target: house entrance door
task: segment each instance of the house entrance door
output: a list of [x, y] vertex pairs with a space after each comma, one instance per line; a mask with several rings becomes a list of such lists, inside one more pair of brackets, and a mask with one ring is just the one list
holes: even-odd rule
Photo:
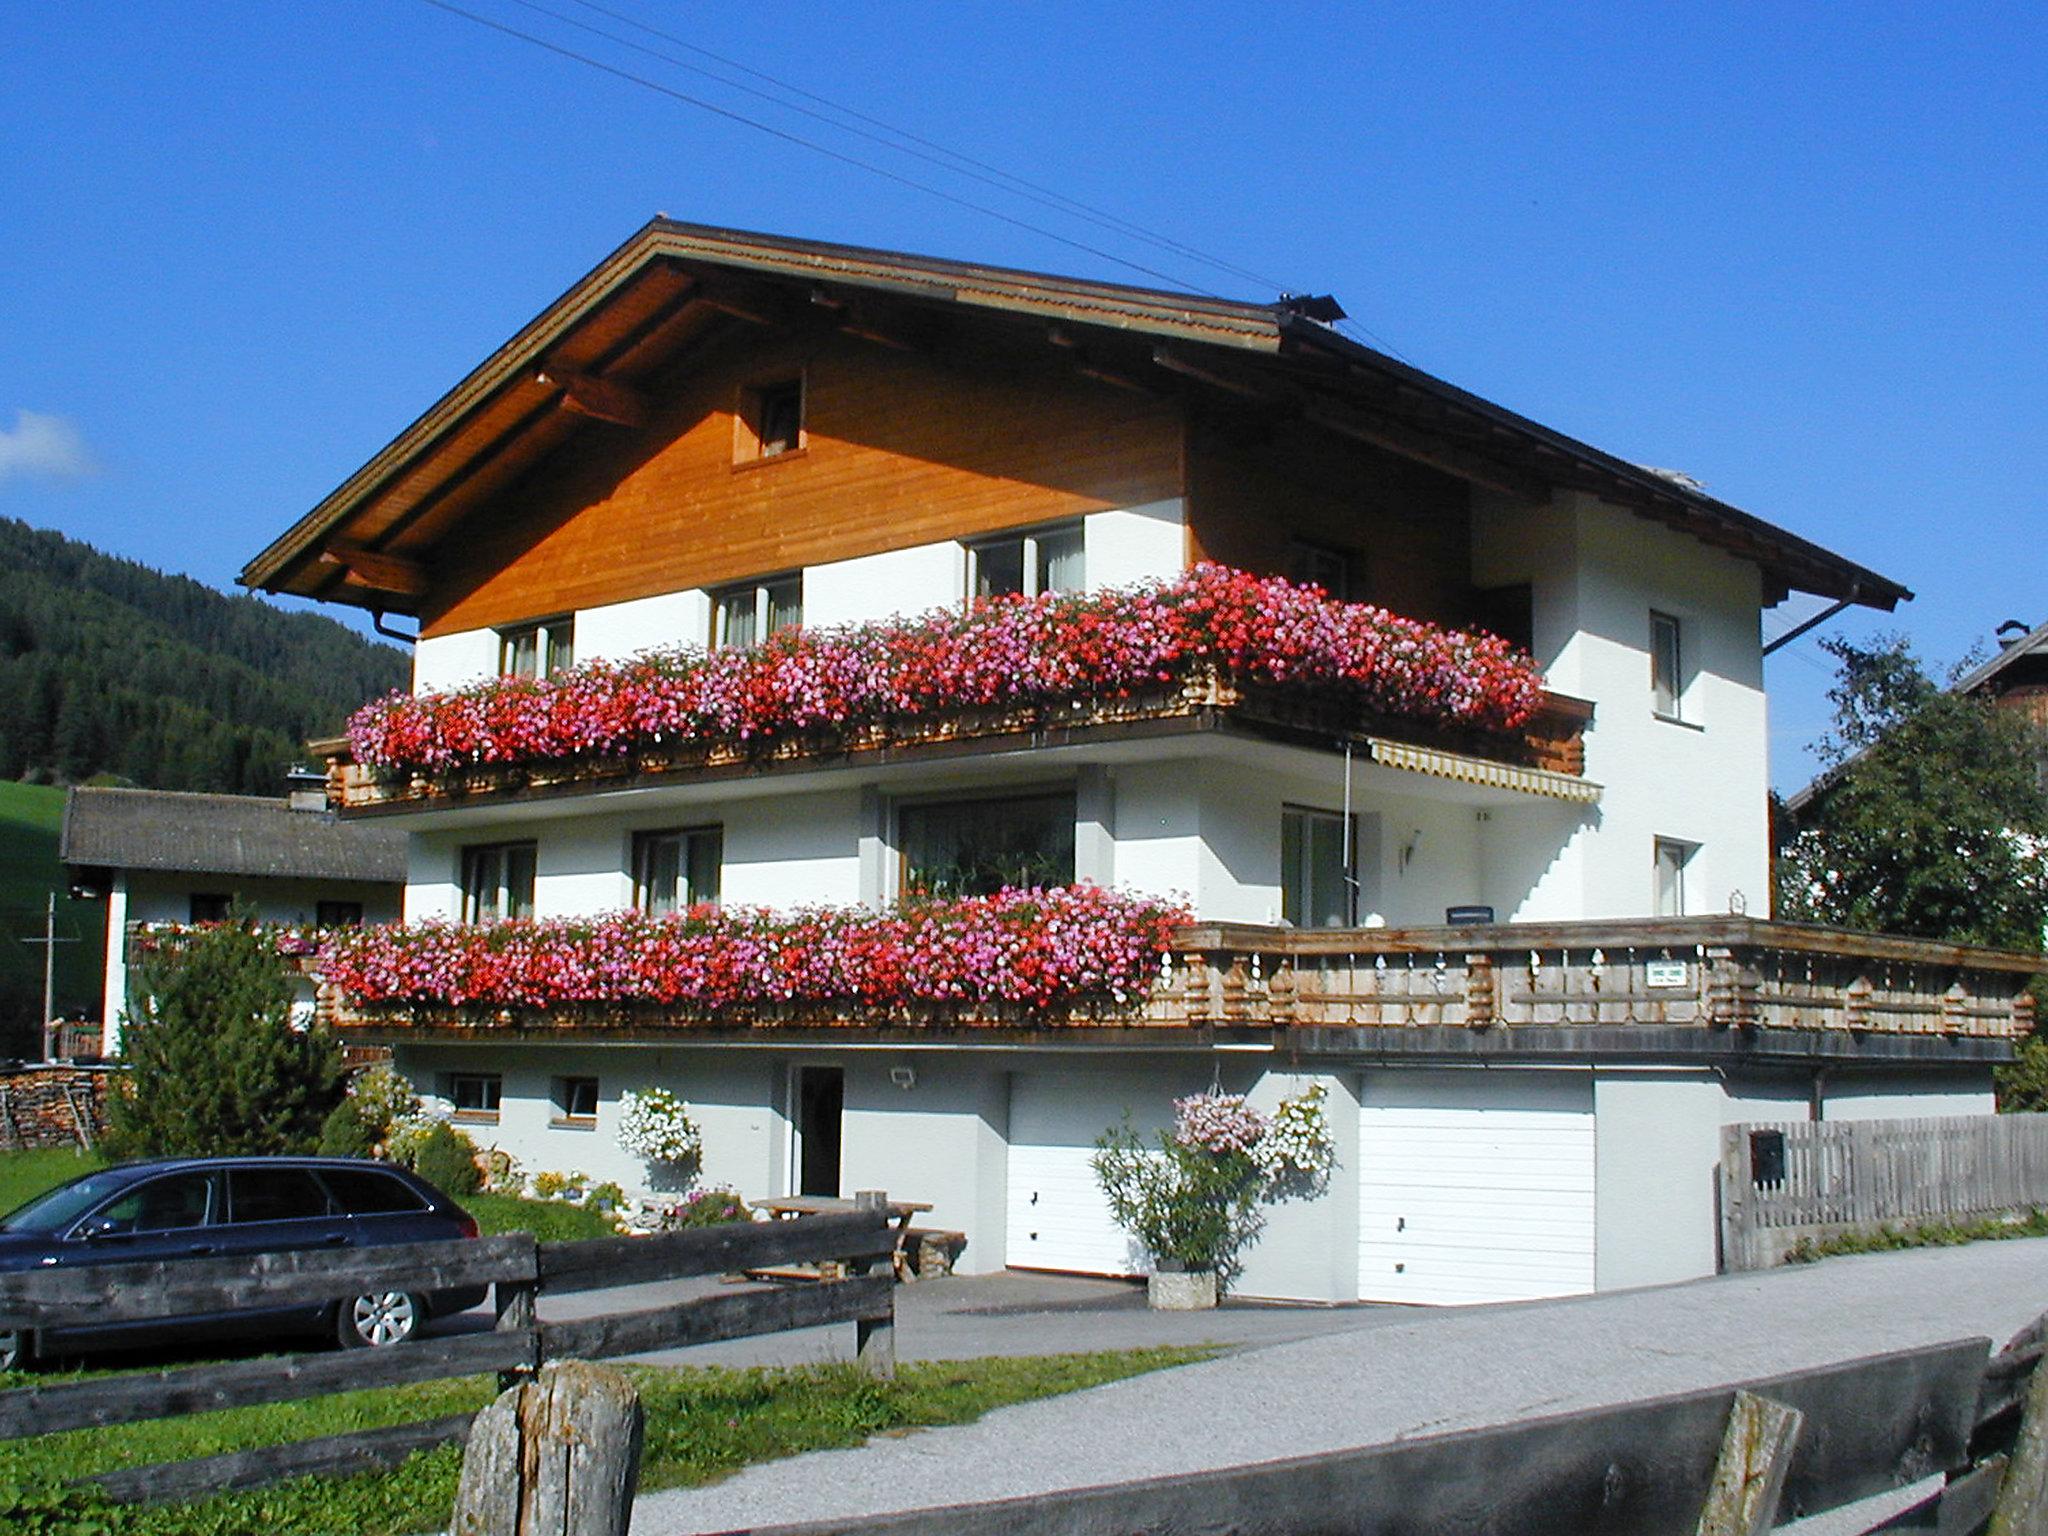
[[792, 1095], [793, 1108], [795, 1195], [841, 1196], [841, 1150], [844, 1097], [844, 1073], [842, 1068], [825, 1066], [800, 1066], [796, 1068]]

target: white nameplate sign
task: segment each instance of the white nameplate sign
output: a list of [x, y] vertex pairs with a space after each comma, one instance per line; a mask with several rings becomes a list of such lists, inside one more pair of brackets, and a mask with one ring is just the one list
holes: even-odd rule
[[1653, 960], [1645, 963], [1645, 983], [1648, 988], [1682, 988], [1688, 985], [1688, 966], [1686, 962], [1674, 960]]

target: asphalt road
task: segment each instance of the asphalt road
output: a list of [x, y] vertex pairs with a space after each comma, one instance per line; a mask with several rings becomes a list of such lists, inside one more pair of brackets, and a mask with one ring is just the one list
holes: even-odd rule
[[[1242, 1309], [1176, 1328], [1242, 1346], [1225, 1358], [1000, 1411], [977, 1423], [754, 1467], [719, 1485], [643, 1497], [633, 1519], [634, 1536], [680, 1536], [1004, 1498], [1321, 1452], [1696, 1389], [1879, 1352], [1983, 1334], [2000, 1344], [2048, 1307], [2048, 1239], [1832, 1260], [1817, 1265], [1567, 1301], [1445, 1311], [1385, 1309]], [[1110, 1347], [1140, 1343], [1158, 1338], [1147, 1315], [1128, 1305], [1032, 1312], [1028, 1293], [992, 1301], [979, 1326], [990, 1349], [975, 1348], [974, 1305], [947, 1300], [983, 1285], [992, 1299], [1017, 1282], [1000, 1278], [932, 1287], [920, 1304], [947, 1335], [943, 1351], [928, 1350], [909, 1306], [898, 1323], [906, 1355], [1016, 1352], [1010, 1341], [1030, 1336], [1042, 1352]], [[1258, 1327], [1313, 1331], [1284, 1343], [1256, 1340]], [[1838, 1520], [1801, 1526], [1812, 1533], [1859, 1528]]]

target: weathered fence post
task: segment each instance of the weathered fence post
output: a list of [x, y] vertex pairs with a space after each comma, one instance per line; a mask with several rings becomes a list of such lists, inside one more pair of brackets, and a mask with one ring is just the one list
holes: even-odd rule
[[[495, 1332], [534, 1332], [537, 1320], [536, 1304], [537, 1281], [533, 1279], [497, 1280], [492, 1286], [492, 1297], [496, 1319]], [[499, 1372], [498, 1383], [501, 1392], [508, 1390], [531, 1378], [529, 1370], [507, 1370]], [[538, 1359], [530, 1361], [528, 1365], [538, 1365]]]
[[1761, 1536], [1773, 1527], [1795, 1444], [1804, 1421], [1801, 1411], [1742, 1389], [1736, 1393], [1705, 1506], [1696, 1527], [1697, 1536]]
[[620, 1371], [580, 1360], [544, 1365], [535, 1379], [508, 1390], [477, 1416], [466, 1447], [449, 1536], [627, 1536], [644, 1433], [644, 1413], [636, 1390]]
[[2036, 1365], [2026, 1393], [2017, 1435], [1989, 1521], [1988, 1536], [2030, 1536], [2048, 1528], [2048, 1360]]
[[[856, 1322], [856, 1358], [859, 1364], [879, 1379], [894, 1379], [896, 1359], [892, 1317], [888, 1319], [861, 1319]], [[881, 1212], [886, 1222], [889, 1205], [886, 1191], [856, 1191], [854, 1199], [857, 1210]], [[888, 1261], [893, 1266], [895, 1261], [893, 1255]]]

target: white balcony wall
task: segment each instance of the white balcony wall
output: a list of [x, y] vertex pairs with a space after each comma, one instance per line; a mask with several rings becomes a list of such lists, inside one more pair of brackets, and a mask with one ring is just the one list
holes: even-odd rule
[[1090, 590], [1172, 579], [1186, 567], [1187, 557], [1184, 504], [1179, 497], [1126, 509], [1090, 514], [1084, 522], [1084, 550], [1086, 582]]
[[575, 614], [575, 650], [578, 660], [624, 661], [643, 651], [690, 645], [703, 646], [708, 642], [710, 619], [709, 599], [702, 591], [689, 590], [580, 610]]
[[[1526, 901], [1501, 915], [1531, 920], [1646, 915], [1652, 910], [1653, 842], [1662, 837], [1697, 845], [1685, 876], [1687, 912], [1717, 914], [1739, 904], [1755, 916], [1768, 916], [1767, 727], [1759, 628], [1761, 576], [1754, 566], [1587, 496], [1560, 493], [1549, 507], [1535, 512], [1482, 502], [1475, 514], [1475, 582], [1486, 587], [1527, 580], [1533, 588], [1534, 649], [1554, 690], [1594, 701], [1597, 717], [1586, 738], [1586, 775], [1606, 788], [1597, 812], [1544, 868], [1518, 870], [1508, 884], [1533, 875]], [[1652, 610], [1675, 616], [1682, 626], [1682, 721], [1657, 718], [1651, 699], [1650, 617]]]
[[476, 629], [420, 639], [415, 645], [413, 656], [413, 693], [424, 694], [451, 691], [496, 675], [499, 658], [499, 640], [495, 629]]
[[804, 573], [804, 613], [807, 626], [823, 627], [916, 615], [932, 609], [961, 603], [965, 590], [965, 550], [959, 543], [949, 541], [911, 547], [807, 568]]

